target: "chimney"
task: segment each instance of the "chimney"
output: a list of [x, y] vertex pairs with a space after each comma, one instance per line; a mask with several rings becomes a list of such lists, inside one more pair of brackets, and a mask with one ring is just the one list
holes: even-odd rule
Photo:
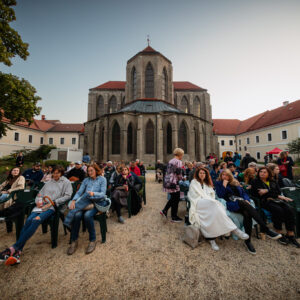
[[41, 118], [41, 120], [46, 120], [46, 119], [45, 115], [42, 115]]
[[289, 103], [289, 101], [284, 101], [283, 104], [283, 106], [287, 106]]

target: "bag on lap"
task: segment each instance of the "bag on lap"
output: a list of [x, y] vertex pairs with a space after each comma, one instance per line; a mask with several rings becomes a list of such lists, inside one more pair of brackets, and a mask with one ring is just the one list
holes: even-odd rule
[[200, 229], [199, 229], [192, 225], [188, 225], [190, 226], [186, 226], [184, 230], [184, 234], [182, 240], [187, 244], [193, 249], [197, 247], [199, 243], [200, 237]]

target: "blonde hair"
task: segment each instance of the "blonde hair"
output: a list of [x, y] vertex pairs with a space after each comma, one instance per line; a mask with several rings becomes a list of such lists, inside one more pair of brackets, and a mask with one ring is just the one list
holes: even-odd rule
[[184, 150], [180, 148], [175, 148], [173, 152], [173, 153], [175, 156], [179, 156], [179, 157], [184, 155]]
[[219, 167], [220, 165], [220, 169], [223, 169], [223, 167], [225, 164], [227, 168], [227, 163], [225, 162], [221, 162], [223, 163], [220, 163]]
[[224, 174], [224, 173], [228, 175], [229, 179], [228, 181], [230, 185], [238, 186], [240, 185], [239, 183], [234, 177], [232, 173], [229, 169], [225, 169], [221, 171], [219, 176], [218, 179], [220, 181], [222, 181], [222, 174]]

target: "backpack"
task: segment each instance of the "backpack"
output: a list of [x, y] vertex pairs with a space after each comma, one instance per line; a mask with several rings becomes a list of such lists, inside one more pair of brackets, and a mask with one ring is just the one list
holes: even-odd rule
[[198, 245], [200, 241], [201, 236], [200, 229], [199, 229], [192, 225], [188, 225], [190, 226], [186, 226], [184, 230], [184, 234], [182, 238], [182, 241], [189, 245], [192, 249], [196, 248]]
[[171, 179], [173, 179], [175, 175], [180, 175], [181, 173], [181, 169], [176, 167], [176, 165], [168, 163], [166, 173], [164, 177], [163, 186], [166, 189], [176, 189], [177, 182], [175, 182]]

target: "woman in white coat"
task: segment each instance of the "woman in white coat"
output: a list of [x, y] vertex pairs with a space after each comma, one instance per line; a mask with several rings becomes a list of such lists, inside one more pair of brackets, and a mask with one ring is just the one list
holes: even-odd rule
[[196, 169], [194, 177], [190, 185], [188, 195], [191, 205], [189, 212], [189, 220], [191, 224], [200, 229], [201, 232], [205, 238], [209, 240], [213, 250], [219, 251], [219, 248], [215, 240], [218, 236], [227, 235], [232, 232], [240, 238], [244, 240], [248, 239], [250, 237], [238, 228], [226, 214], [225, 207], [220, 202], [215, 199], [215, 193], [213, 189], [213, 184], [211, 178], [207, 169], [201, 167]]

